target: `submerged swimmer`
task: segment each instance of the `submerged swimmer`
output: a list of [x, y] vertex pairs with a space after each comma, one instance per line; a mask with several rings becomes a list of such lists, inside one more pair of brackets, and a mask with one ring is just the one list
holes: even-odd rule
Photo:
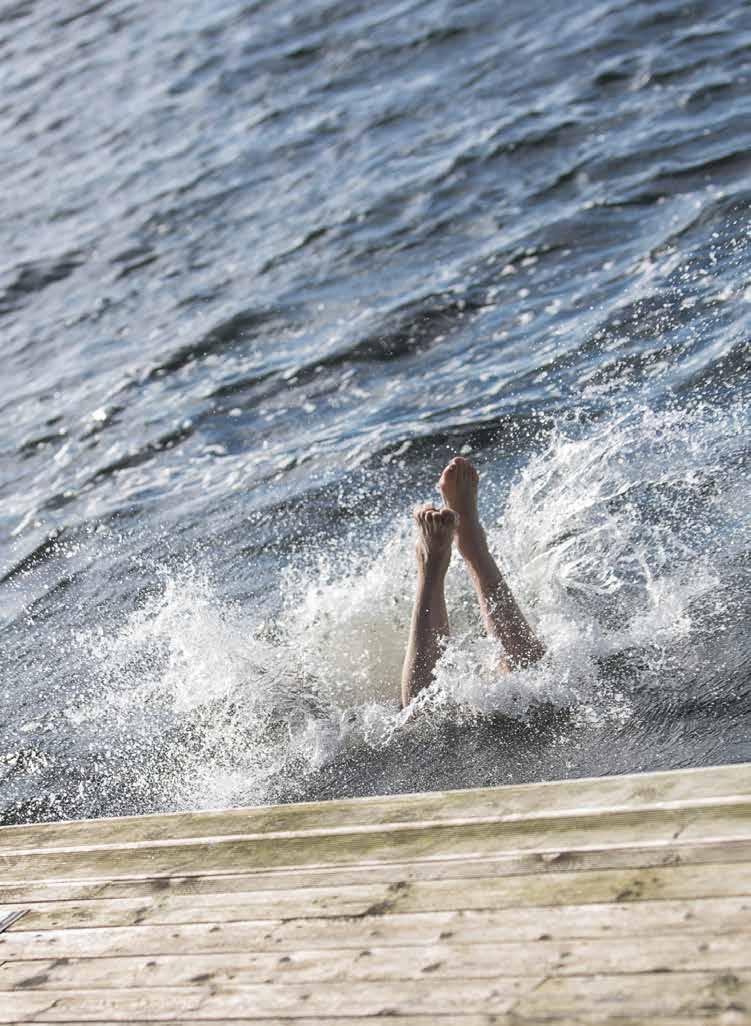
[[470, 461], [458, 456], [450, 462], [441, 475], [439, 488], [445, 504], [442, 510], [428, 504], [417, 509], [414, 515], [418, 530], [417, 553], [418, 576], [417, 589], [402, 677], [402, 704], [404, 708], [424, 688], [431, 684], [434, 667], [450, 631], [444, 593], [444, 580], [450, 562], [452, 546], [455, 535], [459, 551], [467, 565], [476, 592], [487, 631], [490, 637], [500, 641], [506, 654], [500, 667], [504, 670], [531, 665], [543, 656], [545, 649], [526, 620], [489, 550], [477, 507], [478, 474]]

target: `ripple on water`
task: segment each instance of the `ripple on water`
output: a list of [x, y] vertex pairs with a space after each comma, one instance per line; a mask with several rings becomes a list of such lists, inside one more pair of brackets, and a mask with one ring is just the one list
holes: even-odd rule
[[[4, 343], [0, 613], [6, 681], [0, 695], [0, 807], [15, 820], [551, 778], [747, 758], [747, 651], [749, 259], [749, 29], [742, 6], [563, 4], [372, 3], [174, 4], [155, 21], [146, 3], [115, 0], [64, 13], [45, 1], [5, 5], [0, 13], [3, 61], [0, 313]], [[454, 634], [431, 690], [405, 715], [394, 698], [413, 588], [407, 508], [432, 494], [441, 465], [459, 450], [479, 462], [492, 538], [551, 653], [539, 669], [499, 681], [460, 566], [448, 578]]]

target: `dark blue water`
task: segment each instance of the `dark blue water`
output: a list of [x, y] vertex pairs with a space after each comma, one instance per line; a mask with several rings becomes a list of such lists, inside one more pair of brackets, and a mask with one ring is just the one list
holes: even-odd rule
[[[751, 11], [745, 2], [451, 2], [447, 0], [100, 2], [87, 7], [39, 0], [0, 4], [0, 328], [3, 345], [0, 535], [0, 810], [6, 822], [558, 778], [751, 759], [748, 368], [751, 327]], [[398, 711], [398, 678], [413, 589], [409, 507], [434, 493], [441, 466], [455, 453], [471, 454], [482, 474], [481, 503], [496, 552], [550, 652], [541, 666], [499, 680], [460, 562], [450, 569], [448, 599], [453, 635], [430, 690], [404, 715]]]

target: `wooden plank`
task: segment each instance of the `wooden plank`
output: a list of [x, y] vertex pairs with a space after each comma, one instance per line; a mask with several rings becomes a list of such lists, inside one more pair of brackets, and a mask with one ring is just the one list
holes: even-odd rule
[[[373, 1026], [373, 1017], [352, 1016], [320, 1017], [295, 1017], [293, 1018], [234, 1018], [190, 1019], [191, 1026], [254, 1026]], [[501, 1026], [509, 1020], [494, 1014], [473, 1013], [468, 1015], [451, 1012], [446, 1017], [437, 1014], [429, 1015], [389, 1016], [387, 1020], [388, 1026], [435, 1026], [436, 1022], [461, 1026]], [[159, 1022], [161, 1026], [174, 1026], [187, 1020], [163, 1019], [150, 1019]], [[692, 1024], [685, 1021], [661, 1023], [661, 1026], [696, 1026], [695, 1020]], [[86, 1020], [86, 1026], [112, 1026], [111, 1022]], [[82, 1026], [82, 1020], [74, 1021], [67, 1019], [64, 1026]], [[574, 1022], [556, 1023], [556, 1026], [576, 1026]], [[31, 1022], [36, 1020], [16, 1020], [16, 1026], [22, 1022]]]
[[654, 974], [589, 977], [549, 978], [539, 987], [515, 1003], [513, 1010], [518, 1022], [548, 1022], [550, 1014], [584, 1023], [622, 1022], [624, 1010], [631, 1018], [644, 1023], [659, 1022], [664, 1016], [684, 1016], [702, 1024], [717, 1022], [738, 1024], [751, 1022], [751, 976], [747, 973], [659, 973]]
[[24, 885], [0, 885], [0, 904], [64, 900], [79, 900], [184, 894], [226, 893], [335, 886], [340, 887], [365, 881], [369, 883], [391, 883], [403, 880], [456, 879], [469, 880], [479, 877], [524, 875], [615, 868], [644, 868], [677, 865], [751, 863], [751, 840], [742, 840], [689, 844], [662, 844], [615, 848], [558, 850], [473, 858], [434, 859], [345, 866], [259, 871], [247, 873], [218, 873], [205, 876], [163, 876], [98, 882], [42, 881]]
[[134, 842], [104, 843], [0, 851], [0, 864], [10, 863], [14, 856], [59, 855], [101, 853], [143, 849], [154, 853], [163, 848], [174, 849], [178, 847], [213, 846], [231, 842], [273, 841], [327, 837], [335, 840], [340, 837], [387, 833], [395, 838], [416, 829], [471, 828], [496, 824], [524, 826], [541, 822], [575, 821], [585, 823], [598, 823], [602, 818], [630, 812], [632, 819], [642, 815], [654, 816], [668, 813], [701, 814], [710, 810], [717, 812], [727, 808], [732, 816], [734, 808], [749, 808], [751, 801], [747, 796], [732, 796], [716, 799], [696, 799], [689, 801], [665, 803], [657, 802], [623, 808], [589, 809], [559, 812], [516, 814], [499, 813], [481, 817], [443, 817], [436, 819], [414, 819], [407, 823], [350, 824], [293, 831], [250, 832], [188, 839], [170, 838]]
[[[352, 1016], [320, 1017], [296, 1017], [292, 1018], [234, 1018], [190, 1019], [191, 1026], [251, 1026], [373, 1026], [373, 1017]], [[445, 1016], [437, 1014], [429, 1015], [389, 1016], [387, 1020], [388, 1026], [433, 1026], [437, 1023], [454, 1024], [461, 1026], [504, 1026], [509, 1020], [494, 1014], [473, 1013], [468, 1015], [452, 1012]], [[174, 1026], [187, 1020], [161, 1019], [148, 1021], [158, 1021], [161, 1026]], [[661, 1026], [696, 1026], [696, 1022], [690, 1023], [686, 1021], [674, 1022], [661, 1022]], [[86, 1026], [112, 1026], [111, 1022], [86, 1020]], [[81, 1026], [83, 1020], [73, 1021], [67, 1019], [64, 1026]], [[555, 1026], [577, 1026], [574, 1022], [561, 1022]], [[22, 1022], [31, 1022], [36, 1020], [18, 1020], [10, 1026], [18, 1026]]]
[[156, 815], [5, 827], [0, 828], [0, 852], [89, 845], [117, 844], [316, 829], [321, 830], [354, 826], [496, 816], [573, 814], [586, 811], [625, 809], [659, 803], [689, 803], [729, 797], [751, 796], [751, 767], [747, 764], [531, 784], [460, 791], [332, 801], [216, 811]]
[[[220, 923], [236, 920], [386, 915], [396, 912], [438, 911], [563, 905], [715, 897], [747, 896], [751, 890], [751, 875], [746, 865], [724, 865], [674, 866], [650, 869], [586, 871], [577, 873], [553, 873], [543, 876], [477, 878], [468, 886], [456, 880], [399, 881], [391, 884], [363, 884], [329, 888], [207, 894], [168, 894], [158, 898], [153, 897], [26, 903], [26, 915], [6, 931], [91, 926], [128, 926], [145, 924]], [[0, 911], [14, 911], [5, 905]]]
[[330, 948], [397, 945], [408, 946], [435, 945], [449, 941], [461, 943], [543, 942], [549, 940], [586, 939], [604, 940], [649, 935], [720, 935], [746, 932], [751, 914], [751, 901], [732, 898], [548, 907], [542, 917], [539, 908], [446, 912], [396, 913], [386, 916], [355, 919], [306, 919], [167, 926], [144, 926], [113, 928], [83, 928], [41, 931], [21, 930], [0, 936], [0, 960], [120, 956], [135, 953], [152, 956], [180, 951], [187, 953], [274, 951], [288, 952], [307, 947]]
[[110, 988], [115, 980], [118, 988], [196, 986], [224, 987], [268, 983], [326, 983], [334, 981], [399, 981], [425, 978], [465, 980], [520, 976], [616, 975], [626, 973], [751, 971], [751, 932], [720, 936], [675, 935], [623, 938], [616, 944], [606, 944], [599, 940], [580, 940], [462, 944], [450, 942], [420, 946], [361, 946], [357, 948], [303, 949], [290, 952], [191, 954], [74, 959], [32, 960], [4, 963], [0, 968], [0, 989], [66, 990]]
[[171, 1020], [180, 1022], [218, 1017], [222, 1019], [307, 1016], [428, 1016], [479, 1013], [501, 1015], [500, 1023], [619, 1022], [627, 1020], [650, 1023], [681, 1018], [703, 1024], [714, 1022], [740, 1024], [750, 1022], [751, 973], [658, 973], [611, 976], [585, 976], [562, 978], [508, 978], [491, 981], [419, 980], [394, 983], [332, 983], [323, 988], [306, 985], [268, 985], [228, 988], [219, 992], [198, 988], [153, 988], [134, 990], [0, 992], [0, 1022], [34, 1021], [59, 1022], [102, 1020], [109, 1023]]
[[192, 1018], [232, 1017], [259, 1018], [274, 1016], [316, 1015], [385, 1016], [419, 1014], [423, 1015], [476, 1012], [502, 1013], [508, 1010], [519, 996], [543, 982], [541, 977], [462, 982], [434, 980], [404, 981], [396, 989], [392, 983], [338, 983], [320, 987], [290, 984], [223, 988], [219, 993], [206, 988], [157, 988], [63, 991], [59, 990], [0, 992], [0, 1024], [27, 1019], [44, 1022], [65, 1022], [71, 1020], [104, 1019], [110, 1022], [128, 1022], [169, 1018], [188, 1021]]
[[[389, 1016], [387, 1020], [388, 1026], [433, 1026], [437, 1023], [449, 1025], [456, 1023], [460, 1026], [521, 1026], [524, 1022], [529, 1026], [539, 1026], [544, 1020], [531, 1021], [518, 1019], [512, 1012], [507, 1015], [473, 1014], [468, 1016], [452, 1012], [444, 1016], [437, 1013], [431, 1016]], [[312, 1018], [295, 1016], [294, 1018], [272, 1019], [190, 1019], [191, 1026], [372, 1026], [372, 1017], [352, 1016], [323, 1017], [319, 1016]], [[696, 1018], [660, 1018], [660, 1026], [698, 1026]], [[641, 1017], [634, 1019], [625, 1012], [618, 1022], [618, 1026], [649, 1026]], [[548, 1019], [543, 1022], [561, 1026], [581, 1026], [582, 1019]], [[160, 1026], [176, 1026], [186, 1019], [149, 1019], [149, 1022], [158, 1022]], [[751, 1026], [751, 1019], [736, 1018], [721, 1020], [734, 1026]], [[96, 1022], [87, 1019], [86, 1026], [112, 1026], [112, 1022]], [[64, 1026], [82, 1026], [82, 1022], [67, 1019]], [[36, 1021], [31, 1019], [19, 1020], [15, 1019], [15, 1026]]]
[[[191, 1026], [372, 1026], [372, 1017], [354, 1016], [320, 1017], [296, 1016], [292, 1019], [286, 1016], [282, 1019], [254, 1019], [190, 1019]], [[456, 1023], [460, 1026], [500, 1026], [509, 1021], [497, 1015], [474, 1013], [466, 1016], [452, 1011], [445, 1016], [435, 1014], [428, 1016], [389, 1016], [387, 1020], [388, 1026], [435, 1026], [435, 1022], [449, 1024]], [[169, 1018], [149, 1019], [149, 1022], [157, 1022], [162, 1026], [172, 1026], [185, 1021]], [[86, 1020], [86, 1026], [112, 1026], [112, 1022]], [[661, 1026], [697, 1026], [696, 1022], [690, 1023], [661, 1023]], [[77, 1022], [66, 1019], [66, 1026], [82, 1026], [81, 1019]], [[16, 1023], [27, 1023], [40, 1021], [31, 1019], [19, 1020], [15, 1019]], [[576, 1026], [576, 1023], [562, 1023], [555, 1026]]]
[[[540, 1026], [544, 1023], [553, 1026], [581, 1026], [582, 1018], [552, 1017], [549, 1013], [544, 1020], [539, 1018], [533, 1020], [518, 1018], [513, 1011], [507, 1014], [492, 1014], [472, 1013], [468, 1015], [452, 1012], [445, 1015], [436, 1013], [429, 1016], [417, 1015], [389, 1015], [385, 1022], [390, 1026], [433, 1026], [437, 1023], [447, 1026], [512, 1026]], [[337, 1016], [335, 1017], [314, 1017], [234, 1018], [190, 1019], [191, 1026], [373, 1026], [373, 1016]], [[659, 1026], [699, 1026], [703, 1021], [694, 1017], [659, 1017]], [[616, 1021], [618, 1026], [650, 1026], [642, 1016], [633, 1017], [624, 1009]], [[751, 1026], [751, 1019], [732, 1012], [722, 1019], [714, 1020], [727, 1026]], [[187, 1020], [165, 1019], [148, 1019], [152, 1022], [159, 1022], [160, 1026], [177, 1026]], [[86, 1026], [112, 1026], [111, 1022], [86, 1020]], [[67, 1019], [64, 1026], [82, 1026], [82, 1021], [72, 1021]], [[16, 1020], [16, 1026], [20, 1026], [21, 1020]]]
[[477, 857], [530, 850], [614, 846], [694, 841], [748, 839], [751, 834], [751, 802], [740, 801], [670, 810], [659, 809], [517, 820], [499, 819], [449, 824], [422, 824], [336, 833], [316, 832], [288, 836], [272, 835], [248, 839], [207, 842], [163, 843], [159, 846], [0, 856], [0, 872], [5, 883], [23, 883], [35, 880], [91, 880], [168, 875], [202, 875], [211, 872], [306, 866], [316, 866], [429, 858], [435, 855]]
[[[354, 803], [327, 803], [328, 826], [309, 819], [283, 808], [278, 820], [268, 820], [269, 809], [227, 814], [217, 835], [190, 834], [205, 817], [157, 817], [140, 838], [129, 840], [122, 821], [111, 821], [114, 840], [81, 843], [92, 824], [74, 825], [72, 844], [65, 824], [45, 833], [39, 850], [0, 854], [0, 917], [22, 907], [27, 913], [0, 936], [0, 1022], [255, 1022], [361, 1023], [378, 1015], [408, 1024], [475, 1020], [500, 1024], [614, 1022], [618, 1024], [751, 1023], [751, 803], [748, 767], [734, 767], [732, 793], [710, 797], [693, 787], [695, 770], [659, 784], [644, 776], [638, 791], [618, 783], [624, 804], [614, 809], [573, 804], [574, 791], [553, 791], [562, 804], [546, 807], [526, 789], [491, 789], [483, 794], [367, 800], [381, 820], [344, 816]], [[176, 840], [148, 835], [164, 818], [176, 825]], [[436, 797], [445, 811], [413, 820]], [[303, 824], [302, 829], [279, 829], [283, 822]]]

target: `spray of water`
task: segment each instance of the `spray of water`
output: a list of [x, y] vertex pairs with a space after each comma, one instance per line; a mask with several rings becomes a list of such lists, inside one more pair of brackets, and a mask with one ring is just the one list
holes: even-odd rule
[[115, 745], [127, 737], [134, 749], [157, 747], [161, 764], [177, 767], [172, 775], [161, 771], [159, 804], [191, 806], [270, 800], [307, 775], [359, 749], [389, 749], [404, 731], [500, 716], [522, 721], [542, 706], [572, 710], [575, 716], [626, 718], [630, 697], [614, 669], [623, 655], [639, 651], [640, 685], [665, 686], [663, 671], [677, 645], [702, 643], [696, 632], [696, 610], [715, 602], [727, 554], [742, 545], [747, 526], [738, 476], [722, 473], [731, 449], [738, 448], [745, 415], [741, 408], [721, 411], [699, 405], [692, 410], [629, 410], [588, 426], [574, 424], [551, 433], [546, 444], [505, 491], [497, 485], [496, 467], [484, 465], [484, 509], [490, 540], [520, 600], [546, 642], [548, 654], [539, 666], [507, 675], [498, 674], [498, 648], [484, 636], [468, 578], [456, 554], [447, 578], [447, 602], [453, 633], [436, 670], [435, 681], [407, 711], [398, 709], [398, 685], [414, 587], [412, 541], [403, 512], [383, 529], [378, 539], [353, 540], [338, 553], [285, 568], [278, 611], [271, 619], [221, 601], [211, 581], [194, 570], [164, 575], [163, 588], [115, 633], [87, 632], [78, 641], [99, 684], [86, 708], [75, 711], [79, 729], [109, 733]]

